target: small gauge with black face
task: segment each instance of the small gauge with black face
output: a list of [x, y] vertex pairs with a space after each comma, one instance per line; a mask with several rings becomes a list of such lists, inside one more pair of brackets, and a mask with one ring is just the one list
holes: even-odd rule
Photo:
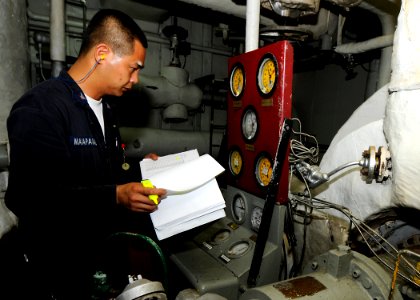
[[230, 91], [233, 97], [238, 98], [241, 96], [244, 90], [245, 86], [245, 74], [243, 66], [240, 64], [236, 64], [233, 68], [231, 72], [230, 79]]
[[234, 198], [232, 202], [232, 216], [236, 223], [241, 224], [244, 222], [247, 214], [247, 207], [245, 199], [240, 195], [239, 194], [234, 197]]
[[258, 119], [256, 110], [251, 106], [247, 108], [246, 108], [242, 117], [241, 127], [243, 136], [247, 142], [251, 142], [255, 139], [258, 132]]
[[257, 73], [257, 84], [258, 90], [262, 96], [269, 96], [273, 93], [278, 77], [278, 71], [277, 60], [273, 55], [268, 53], [260, 61]]

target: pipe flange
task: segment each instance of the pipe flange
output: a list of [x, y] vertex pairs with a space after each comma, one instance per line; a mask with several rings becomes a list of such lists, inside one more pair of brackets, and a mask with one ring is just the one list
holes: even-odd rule
[[372, 183], [375, 174], [376, 158], [376, 150], [374, 146], [369, 146], [369, 150], [365, 150], [362, 155], [364, 161], [363, 166], [360, 172], [366, 177], [366, 183]]
[[378, 172], [376, 180], [378, 182], [382, 182], [392, 177], [392, 173], [391, 168], [392, 170], [391, 156], [390, 152], [386, 147], [382, 146], [380, 146], [378, 152]]

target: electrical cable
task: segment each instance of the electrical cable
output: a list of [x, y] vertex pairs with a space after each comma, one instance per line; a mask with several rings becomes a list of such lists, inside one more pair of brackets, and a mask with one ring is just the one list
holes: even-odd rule
[[86, 73], [84, 77], [79, 80], [75, 81], [78, 84], [84, 82], [91, 74], [97, 66], [99, 63], [101, 59], [98, 59], [88, 72]]
[[[303, 232], [301, 253], [298, 262], [292, 266], [290, 274], [290, 278], [296, 276], [301, 269], [302, 265], [303, 265], [303, 261], [306, 248], [307, 226], [311, 223], [312, 219], [311, 216], [313, 211], [313, 207], [308, 205], [304, 205], [305, 209], [303, 215], [301, 215], [303, 218], [303, 222], [300, 224], [303, 224]], [[311, 199], [312, 199], [312, 195], [308, 185], [306, 179], [300, 174], [303, 179], [305, 186], [309, 199]], [[313, 201], [309, 200], [309, 203]], [[299, 169], [297, 171], [300, 173]], [[309, 211], [308, 213], [308, 209], [309, 207]], [[295, 211], [296, 213], [296, 208]]]
[[[415, 285], [420, 288], [420, 284], [411, 278], [420, 278], [420, 271], [410, 262], [406, 258], [402, 256], [402, 253], [411, 253], [413, 256], [417, 254], [406, 249], [400, 250], [397, 249], [382, 236], [380, 234], [365, 223], [353, 215], [349, 209], [343, 206], [331, 203], [330, 202], [315, 198], [310, 198], [309, 201], [302, 198], [308, 198], [308, 196], [291, 194], [290, 200], [293, 201], [298, 202], [304, 205], [310, 206], [314, 209], [320, 210], [329, 209], [335, 209], [341, 212], [348, 218], [359, 233], [366, 245], [377, 260], [390, 270], [395, 270], [393, 266], [386, 262], [372, 247], [368, 239], [372, 242], [376, 243], [390, 258], [397, 260], [399, 255], [401, 255], [401, 262], [399, 262], [399, 270], [397, 270], [398, 275], [403, 279]], [[383, 244], [386, 244], [386, 248]]]
[[[319, 147], [318, 142], [315, 136], [302, 132], [301, 127], [301, 121], [297, 118], [292, 118], [293, 121], [297, 122], [298, 126], [298, 131], [292, 130], [293, 134], [298, 136], [298, 139], [291, 138], [290, 143], [290, 149], [289, 162], [293, 164], [294, 163], [300, 160], [308, 160], [313, 163], [317, 163], [319, 158]], [[308, 148], [304, 145], [302, 141], [302, 137], [306, 137], [314, 140], [316, 146]]]

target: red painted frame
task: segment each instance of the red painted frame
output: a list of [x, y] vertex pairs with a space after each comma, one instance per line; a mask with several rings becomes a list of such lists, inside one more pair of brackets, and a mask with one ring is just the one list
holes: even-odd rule
[[[227, 97], [228, 103], [227, 127], [228, 152], [235, 147], [239, 147], [243, 160], [242, 170], [240, 176], [233, 176], [228, 169], [228, 184], [265, 199], [267, 188], [258, 184], [254, 173], [256, 160], [260, 153], [265, 152], [274, 159], [276, 154], [282, 125], [285, 118], [291, 118], [292, 100], [293, 58], [293, 47], [288, 41], [280, 41], [264, 47], [230, 58], [228, 64], [229, 77], [233, 67], [239, 63], [244, 67], [245, 85], [244, 90], [240, 97], [236, 98], [229, 92]], [[272, 95], [264, 98], [258, 91], [257, 84], [257, 74], [260, 61], [269, 53], [277, 60], [278, 77]], [[241, 131], [242, 116], [245, 109], [250, 106], [254, 107], [257, 113], [259, 124], [257, 136], [253, 142], [246, 142]], [[281, 175], [276, 202], [282, 204], [286, 203], [288, 198], [288, 173], [289, 165], [287, 157]]]

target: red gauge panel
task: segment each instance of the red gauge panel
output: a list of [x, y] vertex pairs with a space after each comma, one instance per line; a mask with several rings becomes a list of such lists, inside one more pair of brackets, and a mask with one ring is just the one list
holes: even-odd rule
[[[267, 187], [260, 184], [257, 177], [257, 162], [263, 153], [274, 159], [276, 155], [283, 122], [285, 118], [291, 118], [292, 102], [293, 56], [293, 47], [288, 41], [280, 41], [264, 47], [230, 58], [228, 66], [230, 75], [237, 65], [243, 66], [246, 85], [241, 93], [241, 97], [234, 97], [228, 92], [228, 127], [227, 132], [229, 153], [233, 149], [238, 149], [242, 155], [242, 166], [240, 175], [229, 173], [228, 182], [231, 185], [262, 198], [266, 197]], [[286, 158], [279, 183], [279, 189], [276, 201], [281, 204], [287, 202], [288, 192], [288, 171], [289, 167], [288, 158]]]

